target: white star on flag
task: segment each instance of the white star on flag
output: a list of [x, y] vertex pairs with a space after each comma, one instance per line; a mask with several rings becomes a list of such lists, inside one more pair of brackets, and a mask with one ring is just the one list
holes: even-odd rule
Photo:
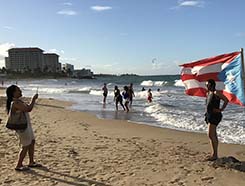
[[233, 72], [229, 72], [229, 74], [227, 76], [227, 80], [231, 83], [236, 85], [235, 78], [235, 76], [231, 73]]

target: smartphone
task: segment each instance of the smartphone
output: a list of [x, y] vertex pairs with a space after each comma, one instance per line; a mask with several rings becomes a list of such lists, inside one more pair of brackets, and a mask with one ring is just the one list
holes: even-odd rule
[[37, 86], [36, 93], [37, 95], [38, 93], [38, 88]]

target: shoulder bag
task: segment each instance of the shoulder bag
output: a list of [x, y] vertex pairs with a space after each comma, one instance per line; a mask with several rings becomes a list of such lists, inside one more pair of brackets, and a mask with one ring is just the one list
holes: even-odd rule
[[11, 108], [9, 113], [8, 116], [6, 127], [7, 128], [11, 130], [25, 130], [27, 127], [27, 119], [24, 112], [20, 111], [22, 112], [12, 112], [12, 105], [11, 103]]

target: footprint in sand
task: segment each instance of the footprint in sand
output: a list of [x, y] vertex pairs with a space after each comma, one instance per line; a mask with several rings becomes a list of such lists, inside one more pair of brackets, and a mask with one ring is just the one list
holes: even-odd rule
[[90, 125], [88, 123], [82, 122], [81, 121], [80, 125], [86, 128], [88, 128]]

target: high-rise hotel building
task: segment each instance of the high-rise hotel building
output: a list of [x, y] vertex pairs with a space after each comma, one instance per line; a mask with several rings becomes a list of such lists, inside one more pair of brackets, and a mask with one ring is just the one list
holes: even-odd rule
[[58, 55], [54, 53], [45, 53], [44, 56], [44, 66], [43, 71], [46, 72], [60, 72], [61, 70], [61, 63], [59, 63], [59, 55]]
[[38, 69], [42, 71], [43, 67], [44, 59], [43, 54], [43, 50], [39, 48], [11, 48], [13, 49], [9, 49], [8, 52], [9, 56], [5, 62], [6, 69], [9, 70], [23, 72], [29, 70], [33, 72]]
[[5, 66], [7, 70], [22, 72], [30, 71], [33, 72], [38, 71], [45, 72], [43, 71], [50, 72], [59, 72], [61, 69], [61, 65], [59, 62], [59, 57], [57, 54], [51, 53], [53, 54], [47, 53], [43, 54], [43, 50], [39, 48], [35, 47], [31, 47], [33, 48], [12, 48], [8, 50], [8, 56], [5, 60]]

